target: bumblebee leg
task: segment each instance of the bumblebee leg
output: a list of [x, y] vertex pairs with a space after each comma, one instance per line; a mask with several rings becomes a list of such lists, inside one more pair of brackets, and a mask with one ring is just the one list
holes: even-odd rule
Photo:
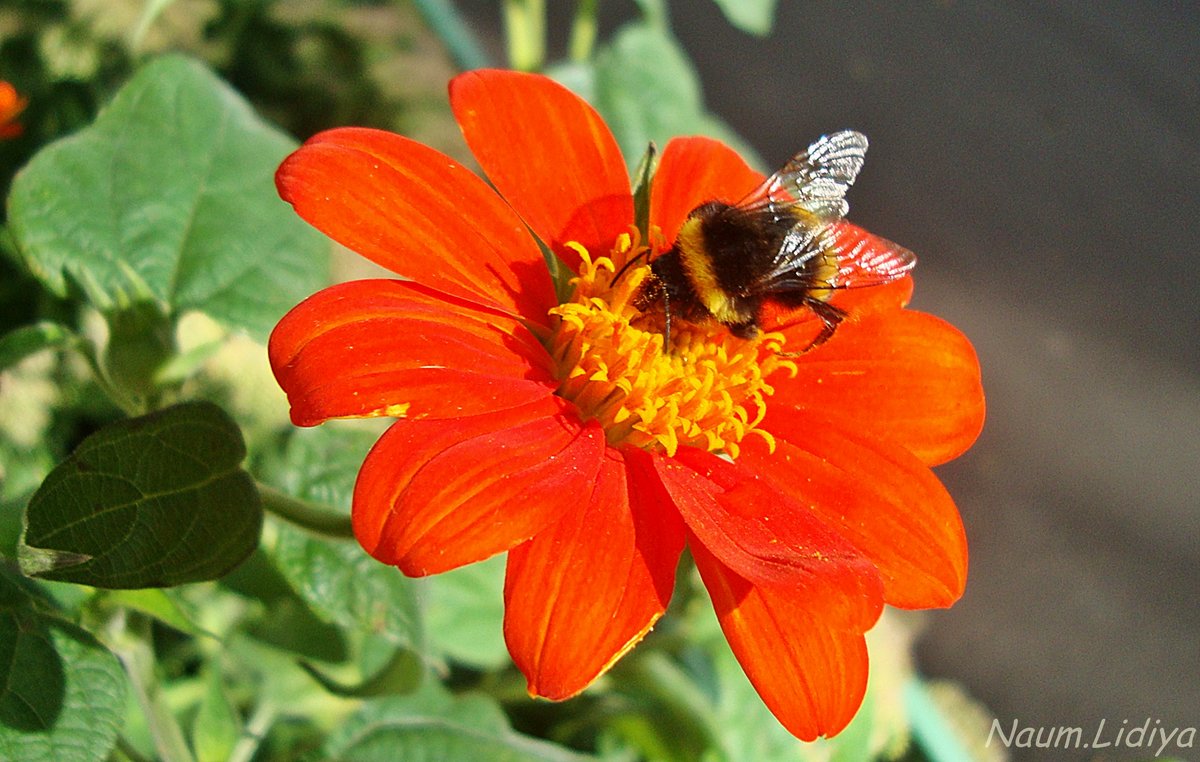
[[805, 303], [823, 323], [822, 331], [802, 350], [795, 352], [777, 353], [782, 357], [798, 357], [809, 352], [823, 344], [833, 336], [837, 328], [846, 317], [847, 313], [838, 307], [827, 302], [815, 299], [810, 299]]
[[813, 300], [809, 305], [822, 321], [824, 325], [822, 330], [803, 351], [808, 352], [824, 343], [833, 336], [837, 328], [847, 315], [845, 311], [827, 302], [817, 300]]

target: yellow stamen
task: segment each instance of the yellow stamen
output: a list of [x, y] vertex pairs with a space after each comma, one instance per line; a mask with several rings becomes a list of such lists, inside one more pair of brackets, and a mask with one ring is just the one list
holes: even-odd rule
[[[571, 282], [573, 292], [569, 300], [549, 311], [557, 318], [547, 345], [558, 367], [559, 395], [574, 402], [586, 418], [599, 420], [611, 444], [628, 444], [673, 455], [681, 444], [737, 457], [741, 440], [751, 433], [761, 436], [773, 450], [775, 437], [758, 427], [766, 414], [766, 400], [774, 391], [765, 379], [780, 368], [795, 372], [794, 364], [780, 356], [785, 340], [779, 333], [767, 333], [754, 340], [737, 339], [716, 321], [704, 326], [673, 320], [671, 352], [663, 352], [663, 314], [652, 311], [642, 313], [634, 305], [651, 268], [641, 261], [614, 279], [626, 262], [646, 252], [636, 230], [620, 235], [608, 256], [593, 257], [585, 247], [573, 242], [567, 244], [582, 259], [579, 273]], [[657, 230], [650, 236], [657, 249], [663, 244]]]

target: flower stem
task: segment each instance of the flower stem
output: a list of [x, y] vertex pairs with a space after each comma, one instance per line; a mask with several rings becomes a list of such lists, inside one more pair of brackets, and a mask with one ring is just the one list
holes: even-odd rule
[[258, 705], [246, 724], [243, 734], [231, 752], [227, 762], [249, 762], [259, 750], [261, 744], [277, 715], [276, 707], [272, 701], [264, 699]]
[[428, 27], [441, 41], [457, 67], [463, 71], [488, 67], [492, 65], [488, 55], [484, 51], [450, 0], [414, 0], [414, 4]]
[[917, 745], [928, 758], [934, 762], [947, 762], [960, 759], [970, 759], [971, 755], [958, 738], [945, 716], [930, 695], [927, 687], [919, 677], [913, 677], [904, 687], [904, 703], [910, 719], [910, 726]]
[[149, 643], [149, 621], [136, 616], [131, 621], [123, 616], [109, 625], [109, 645], [124, 667], [137, 700], [143, 711], [158, 757], [166, 762], [194, 762], [194, 757], [185, 740], [180, 726], [164, 701], [155, 678], [155, 658]]
[[578, 0], [577, 8], [571, 31], [569, 46], [569, 53], [571, 60], [582, 63], [587, 61], [591, 55], [597, 35], [597, 14], [598, 0]]
[[504, 12], [509, 62], [512, 68], [521, 71], [536, 71], [541, 69], [545, 59], [545, 0], [504, 0]]
[[354, 536], [350, 516], [290, 496], [265, 484], [259, 483], [257, 485], [264, 509], [292, 523], [319, 534], [335, 537], [349, 538]]

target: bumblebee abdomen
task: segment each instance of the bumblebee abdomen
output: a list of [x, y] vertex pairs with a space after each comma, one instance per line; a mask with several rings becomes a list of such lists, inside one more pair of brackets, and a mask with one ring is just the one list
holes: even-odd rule
[[675, 242], [683, 269], [699, 299], [710, 314], [720, 322], [729, 325], [753, 322], [761, 302], [760, 284], [786, 231], [786, 226], [756, 224], [744, 215], [734, 214], [736, 209], [720, 202], [711, 202], [695, 209], [681, 228]]

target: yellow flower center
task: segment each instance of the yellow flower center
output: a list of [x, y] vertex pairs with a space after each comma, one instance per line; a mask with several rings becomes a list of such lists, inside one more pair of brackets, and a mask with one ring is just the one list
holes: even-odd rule
[[632, 265], [617, 277], [625, 263], [645, 253], [636, 231], [621, 235], [609, 255], [594, 258], [582, 245], [568, 243], [583, 259], [579, 274], [571, 280], [571, 298], [549, 311], [558, 318], [547, 346], [558, 365], [559, 395], [575, 403], [585, 418], [600, 421], [611, 445], [624, 443], [673, 455], [681, 444], [737, 457], [741, 440], [752, 433], [763, 437], [774, 448], [774, 438], [758, 426], [766, 413], [766, 400], [774, 391], [765, 379], [782, 367], [794, 372], [796, 366], [780, 356], [785, 338], [777, 333], [766, 333], [753, 340], [737, 339], [715, 320], [705, 326], [672, 319], [670, 352], [663, 351], [664, 316], [661, 310], [642, 312], [633, 305], [650, 270], [648, 264]]

